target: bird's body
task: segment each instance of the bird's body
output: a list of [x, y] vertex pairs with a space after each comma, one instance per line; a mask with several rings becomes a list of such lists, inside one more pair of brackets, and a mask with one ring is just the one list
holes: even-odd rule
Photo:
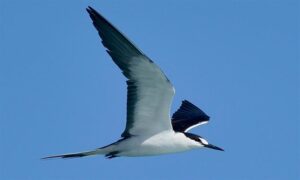
[[171, 119], [170, 110], [175, 90], [170, 81], [157, 65], [131, 42], [100, 14], [92, 8], [90, 6], [87, 10], [102, 40], [103, 45], [107, 48], [108, 53], [127, 79], [127, 119], [126, 126], [121, 139], [111, 144], [94, 150], [83, 152], [51, 156], [44, 158], [71, 158], [102, 154], [109, 158], [121, 156], [131, 156], [129, 157], [157, 155], [180, 152], [202, 147], [205, 147], [224, 151], [222, 149], [210, 144], [204, 139], [197, 135], [186, 132], [194, 127], [208, 122], [209, 118], [204, 112], [190, 102], [184, 100], [179, 109], [175, 112]]
[[188, 138], [182, 133], [171, 131], [164, 131], [149, 137], [147, 136], [138, 136], [125, 139], [110, 146], [103, 148], [104, 151], [116, 152], [115, 156], [132, 156], [130, 157], [139, 156], [147, 156], [164, 154], [180, 152], [189, 150], [195, 148], [199, 147], [200, 145], [194, 141]]

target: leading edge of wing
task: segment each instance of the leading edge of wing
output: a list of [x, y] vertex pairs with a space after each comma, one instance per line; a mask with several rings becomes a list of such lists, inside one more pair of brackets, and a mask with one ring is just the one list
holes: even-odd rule
[[142, 51], [137, 48], [132, 42], [107, 20], [99, 13], [94, 9], [91, 7], [89, 5], [87, 9], [86, 9], [90, 16], [93, 22], [94, 27], [96, 28], [102, 40], [103, 45], [110, 51], [112, 51], [119, 54], [126, 53], [130, 53], [126, 55], [129, 56], [134, 56], [143, 55]]
[[[107, 51], [113, 60], [122, 71], [127, 78], [128, 91], [127, 98], [127, 121], [125, 130], [122, 135], [124, 137], [141, 133], [146, 130], [160, 131], [163, 128], [173, 129], [169, 117], [170, 106], [174, 95], [174, 89], [171, 83], [165, 75], [157, 65], [145, 55], [107, 20], [90, 6], [87, 10], [93, 22], [93, 24], [97, 30], [102, 40], [102, 44], [107, 48]], [[152, 109], [157, 107], [161, 107], [157, 111], [156, 116]], [[166, 119], [169, 121], [164, 120], [158, 121], [150, 118]], [[156, 117], [160, 115], [164, 117]], [[152, 129], [148, 126], [151, 125]]]

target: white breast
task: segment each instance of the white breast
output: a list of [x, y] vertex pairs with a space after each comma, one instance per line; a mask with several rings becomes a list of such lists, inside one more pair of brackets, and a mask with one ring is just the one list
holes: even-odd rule
[[121, 142], [115, 150], [119, 149], [120, 153], [119, 155], [124, 156], [147, 156], [163, 154], [168, 153], [173, 153], [180, 152], [188, 150], [195, 148], [202, 147], [199, 143], [192, 140], [188, 138], [182, 133], [176, 133], [173, 131], [165, 131], [163, 132], [150, 137], [144, 138], [140, 136], [138, 137], [132, 137], [122, 143]]

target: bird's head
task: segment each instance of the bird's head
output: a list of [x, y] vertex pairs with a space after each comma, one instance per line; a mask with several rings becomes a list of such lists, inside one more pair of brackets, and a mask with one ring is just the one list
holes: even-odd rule
[[202, 147], [204, 147], [216, 150], [223, 151], [224, 151], [223, 149], [214, 145], [208, 143], [208, 141], [201, 137], [201, 136], [190, 133], [184, 133], [186, 136], [187, 137], [194, 141], [198, 143], [198, 147], [200, 145]]

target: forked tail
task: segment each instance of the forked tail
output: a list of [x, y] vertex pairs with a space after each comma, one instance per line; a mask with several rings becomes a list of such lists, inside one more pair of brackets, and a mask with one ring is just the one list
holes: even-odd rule
[[61, 158], [76, 158], [88, 156], [97, 155], [105, 155], [105, 157], [110, 159], [113, 158], [118, 157], [118, 153], [119, 153], [118, 149], [116, 149], [115, 145], [124, 140], [126, 139], [124, 138], [113, 143], [102, 147], [94, 150], [81, 152], [75, 153], [63, 154], [50, 156], [42, 158], [43, 159]]
[[95, 150], [82, 152], [76, 153], [63, 154], [59, 155], [55, 155], [42, 158], [43, 159], [61, 158], [77, 158], [82, 157], [95, 155], [100, 154], [107, 154], [105, 153], [107, 152], [102, 149], [97, 149]]

